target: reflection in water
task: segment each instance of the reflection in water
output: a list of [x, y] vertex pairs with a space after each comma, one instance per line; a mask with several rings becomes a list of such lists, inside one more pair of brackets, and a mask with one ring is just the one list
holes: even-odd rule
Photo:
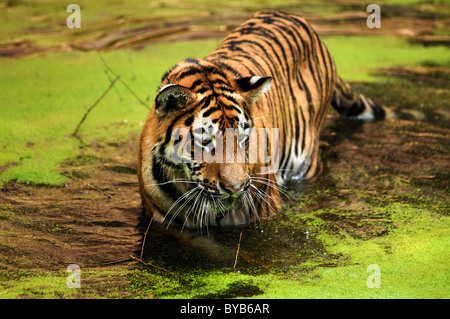
[[[195, 272], [205, 270], [223, 269], [232, 272], [236, 259], [237, 249], [239, 244], [236, 271], [253, 274], [266, 273], [275, 267], [281, 270], [300, 266], [305, 261], [312, 258], [323, 258], [327, 256], [321, 243], [314, 238], [314, 232], [302, 217], [303, 211], [297, 208], [303, 205], [304, 197], [311, 189], [315, 189], [315, 183], [293, 182], [288, 185], [289, 189], [289, 198], [285, 198], [285, 209], [278, 215], [250, 224], [237, 227], [210, 227], [208, 234], [204, 231], [200, 234], [195, 234], [185, 229], [183, 233], [167, 234], [164, 227], [155, 223], [151, 227], [146, 240], [143, 259], [152, 261], [152, 263], [171, 271]], [[144, 229], [148, 224], [148, 219], [141, 223]]]

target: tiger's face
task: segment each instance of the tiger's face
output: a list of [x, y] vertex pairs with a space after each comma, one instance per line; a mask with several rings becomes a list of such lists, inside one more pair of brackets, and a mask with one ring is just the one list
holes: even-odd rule
[[[172, 220], [180, 219], [183, 224], [191, 228], [211, 224], [225, 223], [223, 219], [230, 219], [230, 224], [236, 224], [236, 219], [241, 219], [241, 223], [248, 222], [248, 212], [255, 203], [250, 189], [254, 187], [255, 182], [252, 178], [257, 163], [249, 163], [249, 157], [259, 149], [248, 147], [255, 136], [255, 123], [252, 112], [252, 107], [258, 97], [269, 89], [271, 78], [256, 76], [237, 79], [229, 79], [213, 72], [195, 73], [195, 82], [189, 76], [180, 78], [167, 76], [160, 89], [155, 101], [155, 111], [158, 127], [151, 128], [159, 137], [152, 148], [152, 169], [153, 177], [162, 188], [162, 192], [168, 197], [165, 218]], [[185, 66], [186, 70], [194, 68]]]
[[[163, 161], [181, 175], [179, 177], [192, 182], [185, 190], [198, 189], [209, 201], [209, 210], [217, 213], [224, 212], [231, 209], [240, 196], [243, 196], [250, 186], [249, 163], [247, 162], [249, 149], [248, 145], [252, 126], [251, 121], [246, 119], [243, 112], [236, 108], [232, 110], [225, 110], [220, 98], [210, 101], [210, 107], [195, 109], [192, 115], [188, 115], [187, 119], [174, 126], [170, 142], [166, 144], [163, 152], [158, 152], [164, 154]], [[185, 126], [186, 122], [192, 122], [191, 126]]]

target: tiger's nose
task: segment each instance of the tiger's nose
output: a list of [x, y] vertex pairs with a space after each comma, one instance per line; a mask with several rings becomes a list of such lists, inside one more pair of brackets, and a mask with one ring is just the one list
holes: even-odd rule
[[238, 193], [247, 189], [248, 189], [249, 185], [249, 178], [245, 178], [247, 179], [242, 183], [227, 183], [223, 181], [219, 181], [219, 187], [232, 196]]
[[245, 186], [249, 180], [249, 176], [245, 166], [240, 164], [232, 163], [225, 163], [220, 165], [218, 175], [218, 186], [222, 193], [231, 195], [232, 196], [242, 191]]

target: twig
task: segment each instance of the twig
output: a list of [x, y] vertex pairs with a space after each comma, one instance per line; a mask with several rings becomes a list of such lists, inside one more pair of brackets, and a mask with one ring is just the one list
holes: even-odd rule
[[[114, 86], [114, 89], [118, 96], [120, 101], [123, 101], [123, 98], [118, 90], [116, 86]], [[105, 69], [104, 72], [105, 74], [108, 78], [111, 83], [113, 80], [110, 75], [109, 76], [108, 70]]]
[[95, 186], [89, 183], [83, 181], [76, 177], [72, 175], [64, 175], [72, 179], [74, 179], [81, 182], [82, 183], [94, 189], [103, 194], [109, 198], [113, 199], [113, 196], [109, 194], [102, 191], [102, 190]]
[[86, 120], [87, 116], [92, 110], [103, 98], [119, 79], [118, 75], [110, 84], [106, 90], [103, 93], [94, 103], [94, 104], [89, 107], [86, 111], [84, 115], [81, 120], [77, 126], [75, 130], [72, 134], [73, 137], [77, 137], [77, 135], [76, 135], [80, 127], [85, 120]]
[[[139, 102], [141, 104], [148, 109], [150, 109], [146, 103], [142, 101], [130, 87], [121, 79], [119, 79], [120, 81], [125, 87]], [[99, 57], [106, 69], [118, 78], [120, 76], [117, 76], [113, 70], [108, 66], [103, 58], [98, 51], [96, 51]]]
[[241, 240], [242, 236], [242, 231], [240, 234], [237, 250], [235, 260], [233, 267], [233, 270], [236, 271], [237, 260], [238, 258], [240, 247]]
[[140, 257], [141, 261], [143, 257], [143, 253], [146, 240], [147, 234], [151, 225], [153, 220], [153, 215], [146, 230], [144, 234], [143, 242], [142, 244]]
[[168, 270], [158, 266], [152, 264], [147, 262], [144, 262], [142, 258], [143, 258], [143, 252], [146, 240], [147, 235], [153, 220], [153, 217], [152, 217], [149, 223], [145, 232], [144, 233], [143, 244], [142, 242], [140, 258], [138, 258], [132, 255], [130, 255], [130, 259], [131, 258], [142, 263], [147, 266], [150, 266], [155, 268], [169, 273], [174, 274], [174, 273]]
[[168, 270], [158, 266], [152, 264], [147, 262], [145, 262], [141, 259], [134, 256], [130, 255], [130, 259], [131, 258], [144, 264], [144, 265], [153, 267], [160, 270], [164, 271], [168, 273], [174, 274], [176, 274]]

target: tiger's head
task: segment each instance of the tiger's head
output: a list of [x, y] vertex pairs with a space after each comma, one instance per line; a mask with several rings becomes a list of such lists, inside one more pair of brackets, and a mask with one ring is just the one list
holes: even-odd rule
[[280, 208], [280, 203], [275, 174], [264, 174], [262, 167], [267, 167], [267, 162], [259, 161], [261, 154], [268, 155], [270, 142], [265, 144], [260, 142], [262, 134], [267, 139], [267, 130], [262, 133], [256, 129], [265, 129], [264, 122], [256, 107], [256, 103], [261, 96], [269, 90], [272, 78], [259, 76], [234, 77], [217, 64], [210, 61], [189, 59], [176, 65], [164, 76], [151, 113], [142, 134], [140, 153], [139, 179], [145, 209], [161, 220], [171, 222], [175, 221], [190, 228], [199, 228], [210, 225], [233, 225], [245, 223], [263, 216], [271, 215]]

